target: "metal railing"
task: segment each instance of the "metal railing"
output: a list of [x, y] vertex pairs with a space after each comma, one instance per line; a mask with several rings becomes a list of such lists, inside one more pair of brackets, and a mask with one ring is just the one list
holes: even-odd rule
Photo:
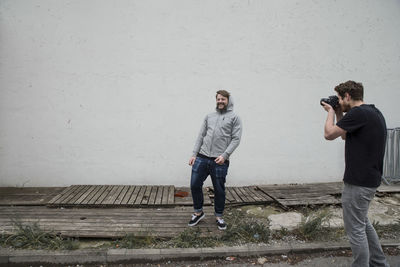
[[387, 184], [393, 184], [400, 183], [400, 128], [396, 128], [392, 129], [388, 129], [387, 134], [386, 148], [385, 152], [383, 170], [383, 175], [382, 180]]

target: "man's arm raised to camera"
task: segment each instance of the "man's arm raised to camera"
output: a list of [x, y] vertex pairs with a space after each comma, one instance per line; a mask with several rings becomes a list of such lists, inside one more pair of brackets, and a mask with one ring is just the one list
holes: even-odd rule
[[338, 121], [343, 117], [343, 113], [340, 111], [336, 112], [336, 114], [335, 114], [335, 110], [328, 104], [322, 101], [324, 109], [328, 112], [328, 114], [324, 129], [324, 135], [325, 139], [330, 140], [334, 140], [340, 136], [341, 136], [343, 140], [346, 138], [346, 131], [336, 125], [335, 124], [335, 115], [337, 116]]

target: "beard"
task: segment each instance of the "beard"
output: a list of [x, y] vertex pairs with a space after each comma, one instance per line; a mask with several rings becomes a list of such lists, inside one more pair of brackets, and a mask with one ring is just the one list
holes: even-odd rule
[[[225, 104], [221, 103], [220, 103], [216, 105], [216, 108], [219, 110], [226, 110], [227, 106]], [[222, 108], [219, 107], [222, 106]]]

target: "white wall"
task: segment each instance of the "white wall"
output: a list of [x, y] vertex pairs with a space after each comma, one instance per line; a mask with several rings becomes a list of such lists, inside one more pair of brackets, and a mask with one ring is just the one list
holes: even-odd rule
[[228, 185], [341, 181], [344, 164], [344, 143], [340, 141], [327, 142], [322, 138], [326, 113], [319, 105], [319, 98], [334, 94], [333, 87], [349, 79], [364, 82], [366, 102], [376, 104], [386, 116], [388, 127], [398, 127], [400, 119], [398, 104], [400, 97], [400, 0], [315, 1], [213, 0], [127, 0], [123, 1], [91, 0], [0, 0], [0, 186], [61, 186], [75, 184], [162, 184], [189, 185], [190, 169], [187, 164], [204, 114], [214, 111], [215, 93], [220, 88], [230, 90], [235, 100], [237, 113], [243, 118], [244, 130], [241, 145], [231, 158]]

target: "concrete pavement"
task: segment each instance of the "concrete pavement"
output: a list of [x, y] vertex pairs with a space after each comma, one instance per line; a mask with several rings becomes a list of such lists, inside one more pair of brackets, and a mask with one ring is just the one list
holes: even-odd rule
[[[0, 249], [0, 265], [6, 265], [21, 264], [25, 265], [34, 264], [61, 264], [65, 265], [76, 264], [108, 264], [130, 262], [128, 263], [155, 262], [167, 260], [180, 260], [189, 259], [198, 260], [212, 258], [225, 258], [229, 256], [240, 257], [265, 256], [272, 255], [281, 255], [305, 253], [313, 253], [327, 251], [333, 251], [349, 249], [349, 242], [329, 243], [309, 243], [290, 245], [291, 244], [277, 246], [263, 245], [248, 245], [233, 247], [195, 248], [148, 249], [103, 249], [87, 250], [65, 251], [23, 250]], [[383, 247], [400, 248], [400, 240], [382, 240], [381, 242]]]

